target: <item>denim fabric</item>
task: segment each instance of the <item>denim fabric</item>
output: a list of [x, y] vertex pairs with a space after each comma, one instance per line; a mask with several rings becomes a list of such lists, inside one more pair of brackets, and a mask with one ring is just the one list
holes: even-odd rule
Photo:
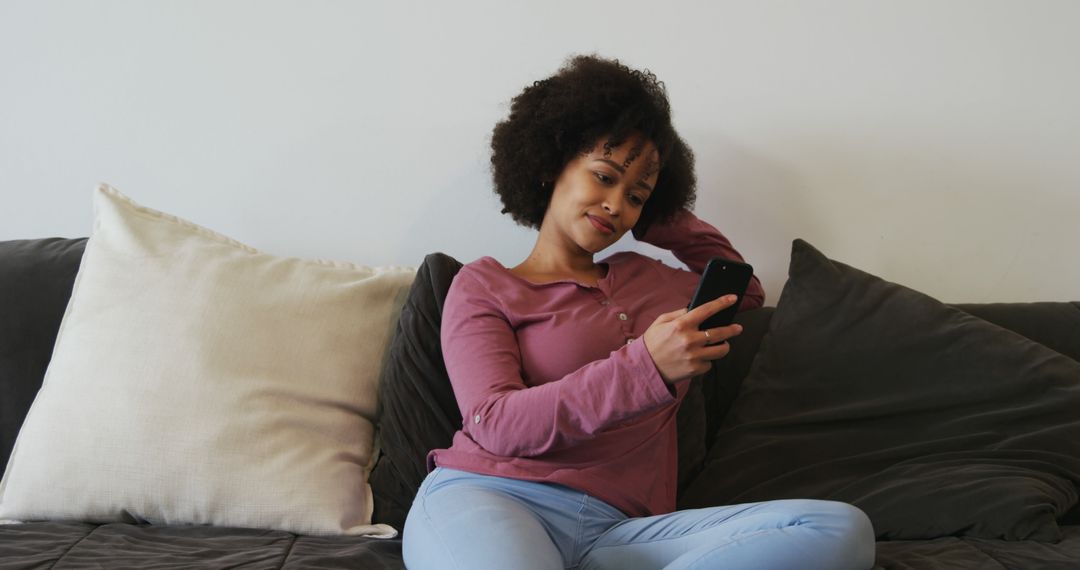
[[404, 561], [409, 569], [623, 569], [792, 569], [865, 570], [874, 566], [875, 538], [871, 523], [862, 511], [846, 503], [818, 500], [781, 500], [679, 511], [662, 515], [632, 518], [596, 498], [561, 485], [476, 474], [437, 466], [425, 479], [409, 512], [403, 532]]

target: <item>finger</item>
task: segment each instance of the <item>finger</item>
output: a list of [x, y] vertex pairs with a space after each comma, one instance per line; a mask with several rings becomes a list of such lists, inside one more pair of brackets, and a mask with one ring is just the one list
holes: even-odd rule
[[722, 358], [728, 354], [730, 350], [730, 343], [725, 342], [721, 344], [713, 344], [702, 348], [699, 354], [700, 357], [707, 360], [716, 360]]
[[696, 327], [706, 320], [710, 316], [734, 304], [737, 299], [736, 295], [726, 295], [707, 303], [703, 304], [688, 312], [684, 317], [690, 325]]
[[712, 328], [705, 330], [702, 334], [706, 341], [706, 345], [720, 344], [726, 340], [732, 338], [741, 334], [743, 327], [738, 324], [733, 324], [728, 326]]

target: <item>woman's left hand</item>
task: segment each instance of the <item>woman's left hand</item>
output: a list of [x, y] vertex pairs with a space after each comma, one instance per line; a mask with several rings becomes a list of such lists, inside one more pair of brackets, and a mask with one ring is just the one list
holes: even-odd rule
[[699, 327], [710, 316], [734, 304], [737, 300], [736, 295], [728, 295], [689, 310], [685, 308], [658, 316], [641, 337], [662, 379], [669, 384], [688, 379], [708, 371], [712, 366], [712, 361], [725, 357], [731, 346], [725, 341], [741, 333], [743, 326], [736, 324], [702, 331]]

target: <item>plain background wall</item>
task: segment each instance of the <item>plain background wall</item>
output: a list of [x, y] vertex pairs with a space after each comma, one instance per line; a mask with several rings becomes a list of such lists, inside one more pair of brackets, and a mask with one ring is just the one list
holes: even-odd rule
[[[655, 72], [668, 88], [677, 128], [698, 155], [698, 215], [722, 229], [756, 269], [774, 306], [786, 277], [792, 239], [802, 237], [830, 257], [949, 302], [1080, 300], [1080, 109], [1079, 38], [1080, 2], [1063, 1], [597, 2], [56, 1], [0, 1], [0, 239], [89, 235], [92, 221], [91, 190], [97, 181], [107, 181], [138, 202], [191, 220], [270, 253], [375, 264], [418, 265], [425, 254], [441, 250], [466, 262], [488, 254], [511, 266], [528, 255], [536, 236], [500, 213], [488, 170], [489, 132], [522, 87], [553, 72], [569, 54], [595, 52]], [[628, 237], [600, 255], [630, 248], [678, 265], [671, 255]]]

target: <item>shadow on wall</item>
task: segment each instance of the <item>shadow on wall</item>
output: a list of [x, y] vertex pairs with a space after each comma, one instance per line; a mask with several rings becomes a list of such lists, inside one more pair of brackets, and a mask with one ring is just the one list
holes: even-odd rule
[[794, 170], [714, 132], [693, 134], [698, 181], [697, 215], [720, 229], [753, 266], [766, 291], [766, 305], [775, 306], [787, 277], [791, 246], [794, 237], [811, 236], [829, 236], [833, 230], [824, 219], [806, 213], [812, 210], [813, 194]]
[[807, 240], [834, 259], [949, 302], [1071, 300], [1080, 281], [1080, 267], [1070, 262], [1069, 244], [1080, 242], [1080, 230], [1069, 213], [1080, 211], [1080, 196], [1067, 192], [1068, 182], [1044, 165], [1013, 161], [978, 160], [964, 149], [893, 143], [884, 137], [872, 140], [816, 137], [811, 141], [777, 141], [785, 149], [797, 148], [798, 162], [772, 160], [713, 133], [694, 133], [699, 183], [698, 215], [723, 230], [754, 265], [765, 284], [770, 306], [775, 304], [786, 280], [791, 242], [796, 236]]
[[410, 217], [412, 225], [407, 235], [429, 236], [425, 239], [401, 244], [397, 255], [403, 259], [416, 259], [415, 264], [419, 265], [426, 254], [440, 250], [465, 264], [483, 256], [492, 256], [504, 264], [515, 265], [528, 255], [536, 240], [536, 231], [517, 225], [508, 214], [501, 214], [502, 205], [493, 190], [489, 172], [480, 168], [462, 169], [456, 175], [444, 177], [445, 183], [427, 196], [422, 204], [416, 204], [422, 215]]

